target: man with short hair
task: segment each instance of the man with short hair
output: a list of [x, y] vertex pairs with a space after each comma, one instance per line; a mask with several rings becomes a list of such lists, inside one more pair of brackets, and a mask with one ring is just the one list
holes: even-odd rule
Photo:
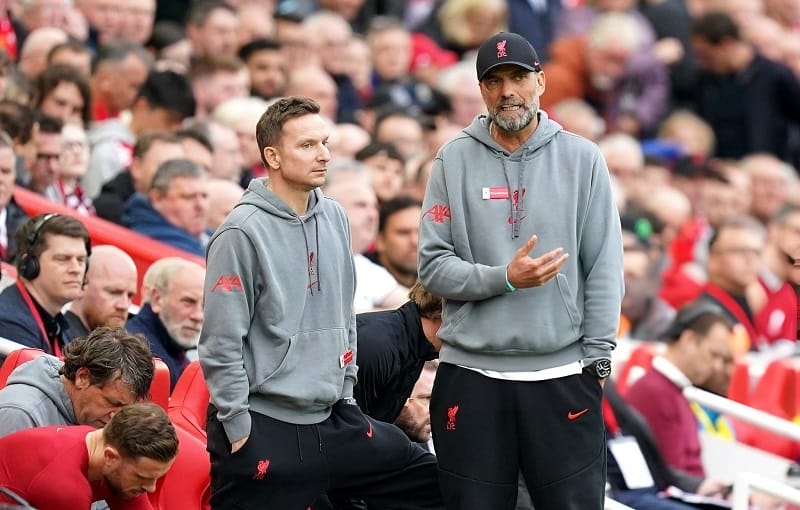
[[366, 417], [352, 396], [357, 374], [356, 356], [355, 273], [346, 215], [341, 206], [325, 197], [319, 188], [324, 182], [330, 155], [327, 146], [329, 127], [315, 101], [304, 97], [281, 98], [266, 110], [255, 128], [263, 161], [269, 168], [269, 179], [254, 179], [242, 199], [210, 241], [204, 299], [206, 316], [199, 348], [200, 361], [211, 396], [207, 427], [212, 469], [212, 504], [215, 509], [308, 508], [323, 492], [363, 499], [380, 507], [439, 508], [441, 503], [435, 475], [435, 459], [407, 439], [396, 427]]
[[89, 132], [91, 155], [89, 169], [82, 182], [87, 193], [91, 196], [96, 195], [102, 185], [113, 178], [127, 167], [132, 162], [132, 150], [138, 136], [147, 131], [162, 131], [173, 132], [177, 130], [183, 120], [194, 115], [196, 105], [189, 81], [185, 76], [171, 71], [153, 71], [148, 76], [133, 103], [129, 122], [124, 122], [120, 119], [112, 119], [93, 125]]
[[114, 245], [102, 245], [93, 247], [88, 266], [82, 294], [69, 305], [69, 309], [64, 315], [72, 331], [75, 336], [85, 336], [99, 326], [123, 327], [128, 319], [129, 310], [133, 298], [137, 291], [137, 270], [134, 260], [125, 252]]
[[238, 56], [246, 64], [250, 77], [250, 94], [268, 100], [282, 95], [287, 79], [285, 56], [280, 43], [269, 39], [257, 39], [242, 46], [238, 52]]
[[80, 221], [71, 216], [47, 213], [34, 216], [16, 231], [16, 242], [19, 251], [15, 262], [19, 276], [16, 284], [8, 287], [0, 294], [0, 332], [7, 338], [23, 345], [40, 349], [59, 356], [64, 346], [74, 338], [61, 311], [62, 307], [81, 295], [86, 268], [86, 262], [91, 250], [89, 233]]
[[625, 398], [647, 421], [662, 455], [670, 467], [701, 478], [705, 475], [701, 455], [701, 448], [697, 420], [689, 402], [683, 395], [683, 389], [688, 386], [705, 386], [721, 372], [729, 371], [733, 361], [729, 340], [733, 322], [726, 316], [726, 312], [714, 303], [695, 301], [681, 308], [665, 336], [668, 345], [665, 355], [654, 358], [653, 367], [627, 390]]
[[153, 356], [146, 340], [140, 335], [131, 334], [120, 328], [99, 327], [85, 337], [78, 338], [65, 348], [63, 361], [50, 356], [41, 356], [16, 368], [9, 377], [6, 386], [0, 389], [0, 437], [25, 428], [59, 425], [87, 425], [102, 428], [123, 406], [147, 398], [154, 373]]
[[39, 114], [36, 120], [36, 127], [33, 140], [36, 152], [35, 157], [28, 166], [20, 184], [29, 189], [39, 194], [44, 194], [49, 187], [54, 184], [61, 170], [62, 134], [63, 123], [60, 119], [43, 114]]
[[443, 498], [448, 509], [507, 510], [515, 508], [519, 474], [523, 476], [537, 510], [601, 510], [604, 505], [605, 473], [605, 434], [601, 410], [602, 384], [611, 372], [611, 352], [616, 344], [623, 284], [621, 227], [607, 167], [596, 144], [565, 131], [539, 107], [547, 82], [534, 47], [518, 34], [502, 32], [484, 40], [478, 51], [475, 75], [489, 115], [479, 115], [461, 134], [444, 145], [433, 163], [423, 203], [419, 239], [419, 276], [426, 289], [444, 298], [440, 359], [431, 404], [431, 419]]
[[146, 195], [139, 193], [134, 194], [126, 203], [122, 219], [123, 225], [139, 233], [196, 255], [203, 256], [205, 252], [205, 232], [208, 213], [208, 202], [207, 179], [205, 170], [193, 162], [186, 159], [168, 160], [158, 168]]
[[422, 206], [420, 201], [410, 196], [399, 196], [381, 205], [379, 212], [379, 226], [375, 246], [375, 261], [388, 270], [400, 284], [410, 288], [417, 280], [419, 221]]
[[203, 286], [205, 271], [203, 267], [193, 262], [177, 258], [171, 258], [170, 263], [151, 267], [144, 278], [153, 283], [149, 289], [148, 300], [142, 307], [137, 315], [128, 321], [126, 327], [129, 332], [143, 334], [148, 340], [153, 353], [164, 361], [170, 372], [170, 389], [173, 389], [183, 371], [189, 363], [187, 352], [197, 347], [203, 320]]
[[119, 113], [132, 107], [139, 94], [139, 90], [146, 80], [152, 63], [152, 58], [141, 45], [127, 41], [120, 41], [101, 45], [93, 61], [91, 81], [91, 95], [94, 101], [92, 118], [96, 122], [119, 118]]
[[409, 300], [398, 309], [357, 314], [358, 349], [359, 361], [358, 381], [354, 390], [354, 395], [362, 411], [373, 418], [390, 423], [396, 421], [412, 392], [412, 388], [419, 377], [426, 362], [437, 358], [441, 343], [437, 336], [442, 323], [442, 299], [427, 290], [417, 281], [409, 290]]
[[147, 131], [138, 136], [132, 152], [132, 159], [127, 171], [120, 172], [117, 176], [103, 184], [100, 194], [94, 198], [93, 203], [99, 217], [121, 225], [125, 202], [135, 193], [146, 193], [159, 166], [168, 160], [184, 158], [185, 153], [180, 141], [174, 134], [163, 131]]
[[231, 57], [235, 56], [238, 44], [237, 37], [238, 20], [236, 14], [236, 10], [226, 2], [219, 0], [204, 0], [193, 3], [187, 17], [186, 32], [192, 44], [195, 57], [216, 56], [224, 56]]
[[236, 57], [212, 56], [193, 58], [188, 74], [197, 104], [195, 116], [202, 119], [213, 113], [217, 106], [229, 99], [237, 97], [247, 97], [249, 90], [249, 77], [245, 65]]
[[[119, 508], [148, 510], [152, 508], [145, 493], [155, 493], [157, 482], [170, 468], [178, 452], [178, 440], [175, 429], [165, 411], [155, 403], [142, 403], [125, 406], [101, 429], [80, 426], [72, 427], [48, 427], [25, 430], [0, 439], [0, 486], [6, 487], [39, 510], [75, 510], [88, 508], [94, 501], [105, 500], [112, 510]], [[12, 502], [5, 496], [0, 494], [0, 501]]]

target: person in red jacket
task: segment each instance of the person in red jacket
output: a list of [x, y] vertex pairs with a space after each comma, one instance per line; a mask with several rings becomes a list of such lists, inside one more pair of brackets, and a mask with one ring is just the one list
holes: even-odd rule
[[[174, 428], [165, 411], [155, 403], [140, 403], [124, 407], [102, 430], [86, 426], [46, 427], [23, 430], [0, 439], [0, 486], [7, 488], [39, 510], [86, 510], [94, 501], [105, 500], [111, 510], [148, 510], [153, 509], [146, 495], [156, 490], [156, 483], [170, 468], [178, 450], [178, 439]], [[9, 497], [0, 494], [0, 502], [14, 502]]]

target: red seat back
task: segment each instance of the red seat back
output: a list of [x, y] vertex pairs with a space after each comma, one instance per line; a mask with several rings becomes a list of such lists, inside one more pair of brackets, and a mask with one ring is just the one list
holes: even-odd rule
[[157, 481], [156, 491], [148, 496], [154, 510], [210, 510], [210, 461], [204, 441], [200, 441], [190, 432], [175, 423], [175, 427], [179, 442], [179, 448], [178, 455], [167, 473]]
[[742, 358], [735, 361], [732, 371], [727, 397], [732, 400], [749, 406], [750, 398], [750, 386], [751, 382], [750, 378], [749, 365], [746, 359]]
[[622, 396], [632, 384], [652, 366], [652, 360], [659, 353], [659, 348], [658, 344], [652, 343], [641, 343], [632, 350], [630, 356], [624, 363], [615, 380], [617, 389]]
[[160, 406], [165, 410], [168, 410], [170, 395], [170, 372], [168, 367], [159, 357], [154, 357], [155, 369], [153, 378], [150, 389], [150, 400]]
[[173, 422], [190, 432], [202, 441], [206, 441], [206, 418], [210, 395], [198, 361], [193, 361], [185, 369], [178, 380], [173, 391], [169, 404], [168, 413]]
[[18, 366], [46, 354], [43, 350], [32, 348], [23, 348], [11, 352], [6, 358], [0, 368], [0, 388], [5, 387], [9, 376]]
[[[797, 382], [797, 373], [791, 360], [785, 359], [777, 359], [770, 363], [756, 386], [750, 398], [750, 406], [784, 419], [791, 420], [795, 414], [795, 389]], [[748, 424], [734, 421], [737, 439], [743, 443], [784, 457], [796, 461], [800, 453], [800, 445], [791, 439], [768, 432]]]

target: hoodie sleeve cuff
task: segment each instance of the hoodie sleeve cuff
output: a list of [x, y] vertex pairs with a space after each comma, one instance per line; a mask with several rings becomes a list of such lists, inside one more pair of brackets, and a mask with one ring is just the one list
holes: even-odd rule
[[224, 429], [230, 443], [234, 442], [250, 435], [251, 429], [251, 415], [246, 411], [233, 417], [229, 420], [222, 423]]

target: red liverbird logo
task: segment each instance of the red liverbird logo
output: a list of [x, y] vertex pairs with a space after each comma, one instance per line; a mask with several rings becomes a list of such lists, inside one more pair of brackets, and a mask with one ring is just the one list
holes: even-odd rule
[[506, 48], [507, 40], [503, 40], [498, 42], [496, 46], [497, 50], [497, 58], [502, 58], [507, 56]]
[[257, 465], [257, 473], [252, 477], [256, 480], [263, 480], [265, 476], [270, 464], [270, 460], [260, 460]]
[[456, 406], [450, 407], [447, 411], [448, 421], [446, 425], [446, 430], [456, 430], [456, 421], [455, 423], [457, 413], [459, 409], [459, 405], [454, 405]]

